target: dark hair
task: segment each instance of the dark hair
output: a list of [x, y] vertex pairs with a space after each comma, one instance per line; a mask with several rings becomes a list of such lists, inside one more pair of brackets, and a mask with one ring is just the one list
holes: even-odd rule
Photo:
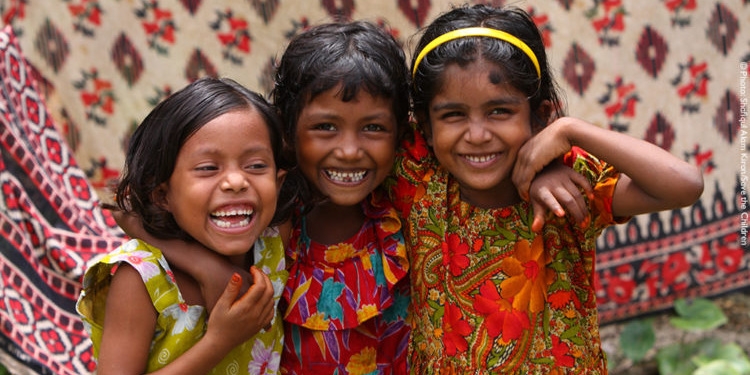
[[550, 101], [553, 106], [553, 117], [559, 117], [564, 114], [560, 91], [552, 75], [540, 32], [528, 13], [515, 7], [499, 8], [481, 4], [472, 6], [467, 5], [456, 7], [440, 16], [424, 29], [415, 49], [414, 58], [434, 39], [453, 30], [470, 27], [485, 27], [505, 31], [526, 43], [537, 57], [541, 73], [541, 79], [537, 74], [536, 68], [529, 57], [518, 47], [499, 39], [488, 37], [464, 37], [443, 43], [428, 53], [421, 61], [413, 78], [412, 91], [412, 99], [415, 113], [418, 118], [427, 118], [429, 104], [443, 84], [442, 74], [448, 65], [453, 64], [464, 66], [481, 59], [495, 64], [504, 75], [505, 81], [526, 95], [529, 100], [534, 126], [545, 127], [549, 118], [536, 118], [537, 111], [544, 100]]
[[[293, 37], [277, 65], [271, 99], [281, 112], [286, 140], [293, 156], [296, 142], [296, 130], [298, 118], [304, 106], [320, 94], [341, 84], [341, 99], [345, 102], [354, 99], [361, 89], [373, 96], [390, 99], [396, 120], [399, 138], [408, 129], [409, 111], [409, 76], [404, 51], [392, 35], [380, 26], [367, 21], [335, 22], [317, 25]], [[309, 203], [312, 199], [307, 183], [299, 171], [290, 171], [286, 178], [286, 182], [299, 184], [304, 187], [303, 203]]]
[[[185, 142], [208, 122], [226, 113], [243, 110], [254, 110], [260, 114], [268, 127], [276, 169], [288, 169], [292, 166], [282, 155], [283, 140], [280, 121], [277, 111], [260, 95], [249, 90], [231, 79], [206, 77], [197, 80], [171, 95], [156, 106], [136, 129], [129, 142], [123, 173], [119, 182], [115, 189], [117, 208], [139, 216], [146, 231], [155, 237], [165, 239], [176, 238], [188, 240], [190, 236], [180, 228], [171, 214], [154, 202], [154, 191], [163, 183], [169, 180], [174, 170], [179, 152]], [[277, 210], [273, 222], [278, 223], [289, 214], [291, 205], [279, 197]]]

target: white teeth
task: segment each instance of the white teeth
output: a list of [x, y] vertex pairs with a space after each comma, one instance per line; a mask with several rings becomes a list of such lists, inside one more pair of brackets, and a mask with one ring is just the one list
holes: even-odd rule
[[238, 222], [234, 222], [234, 223], [226, 221], [213, 219], [214, 223], [218, 226], [224, 228], [236, 227], [240, 227], [248, 225], [250, 221], [249, 217], [246, 217]]
[[326, 173], [331, 180], [342, 182], [357, 182], [361, 181], [364, 177], [367, 171], [349, 172], [342, 172], [330, 170], [327, 170]]
[[495, 154], [490, 154], [486, 155], [482, 155], [480, 156], [472, 155], [465, 155], [465, 158], [471, 162], [478, 163], [482, 163], [495, 159], [497, 155]]
[[[223, 228], [227, 228], [240, 227], [248, 225], [255, 210], [249, 209], [244, 209], [242, 210], [219, 211], [211, 213], [212, 221], [218, 226]], [[233, 221], [221, 220], [222, 217], [243, 217], [242, 219], [237, 221]]]
[[224, 211], [214, 212], [210, 215], [217, 217], [235, 216], [240, 215], [252, 215], [255, 211], [251, 209], [245, 209], [243, 210], [238, 210]]

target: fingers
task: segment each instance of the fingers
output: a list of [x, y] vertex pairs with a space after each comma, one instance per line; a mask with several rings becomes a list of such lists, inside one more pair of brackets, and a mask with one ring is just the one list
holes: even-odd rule
[[536, 203], [532, 203], [532, 209], [534, 214], [531, 228], [534, 233], [540, 233], [545, 222], [546, 211], [544, 206], [540, 205]]
[[519, 156], [516, 161], [511, 178], [515, 185], [520, 196], [523, 200], [530, 201], [530, 195], [529, 191], [531, 187], [532, 180], [538, 171], [534, 170], [531, 164], [524, 162], [525, 158], [519, 153]]
[[252, 265], [250, 272], [253, 278], [253, 285], [237, 300], [236, 304], [242, 304], [251, 308], [261, 310], [258, 314], [258, 321], [261, 322], [260, 327], [270, 327], [274, 314], [275, 307], [274, 298], [274, 292], [273, 285], [268, 276], [256, 267]]
[[533, 211], [532, 231], [538, 232], [542, 229], [548, 212], [553, 212], [556, 216], [561, 217], [568, 215], [577, 223], [583, 223], [588, 217], [588, 207], [585, 197], [592, 196], [592, 189], [587, 179], [570, 168], [563, 165], [551, 165], [535, 177], [530, 188], [530, 201]]
[[233, 273], [222, 294], [217, 302], [214, 308], [218, 307], [227, 308], [232, 305], [238, 296], [242, 287], [242, 277], [237, 273]]

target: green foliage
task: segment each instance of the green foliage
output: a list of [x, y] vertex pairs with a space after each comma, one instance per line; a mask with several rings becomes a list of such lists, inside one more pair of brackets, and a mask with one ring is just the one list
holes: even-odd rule
[[670, 323], [677, 328], [687, 331], [699, 331], [715, 329], [726, 323], [727, 319], [722, 310], [714, 303], [707, 299], [697, 299], [689, 303], [683, 299], [675, 300], [674, 308], [678, 315], [670, 319]]
[[645, 356], [650, 348], [655, 344], [655, 335], [653, 327], [652, 320], [635, 320], [631, 321], [625, 325], [620, 337], [620, 345], [626, 357], [635, 362], [642, 360]]
[[[684, 340], [659, 349], [656, 355], [659, 373], [663, 375], [750, 375], [750, 358], [746, 352], [736, 344], [732, 343], [726, 344], [715, 338], [705, 338], [688, 342]], [[728, 321], [722, 310], [714, 303], [707, 299], [700, 298], [689, 302], [683, 299], [677, 300], [674, 306], [677, 316], [670, 318], [670, 324], [677, 328], [687, 332], [696, 331], [706, 331], [716, 329]], [[652, 320], [636, 320], [626, 324], [620, 338], [621, 347], [625, 356], [634, 362], [641, 361], [656, 342]]]

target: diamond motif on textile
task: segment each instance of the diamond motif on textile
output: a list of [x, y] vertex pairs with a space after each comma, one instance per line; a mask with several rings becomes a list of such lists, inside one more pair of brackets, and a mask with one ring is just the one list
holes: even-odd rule
[[252, 0], [250, 2], [251, 6], [255, 11], [263, 20], [265, 24], [268, 24], [269, 22], [274, 16], [278, 10], [280, 1], [278, 0]]
[[718, 49], [722, 54], [726, 56], [733, 45], [739, 31], [739, 23], [737, 18], [724, 4], [717, 3], [715, 9], [710, 18], [707, 33], [708, 38], [712, 45]]
[[596, 69], [594, 60], [591, 57], [580, 45], [574, 42], [563, 63], [563, 76], [566, 82], [581, 96], [585, 93], [592, 79]]
[[211, 76], [215, 77], [218, 75], [217, 70], [205, 54], [199, 49], [195, 49], [189, 58], [185, 73], [186, 78], [190, 81], [194, 81], [203, 76]]
[[644, 139], [649, 142], [655, 144], [668, 151], [671, 151], [672, 146], [676, 136], [675, 130], [671, 123], [660, 113], [656, 113], [654, 117], [651, 121], [645, 135]]
[[649, 73], [652, 77], [656, 78], [664, 65], [668, 51], [668, 46], [665, 40], [659, 32], [647, 25], [639, 39], [636, 51], [636, 58], [641, 67]]
[[138, 81], [144, 69], [143, 61], [140, 54], [125, 33], [121, 33], [115, 42], [111, 53], [111, 57], [118, 71], [127, 82], [129, 86], [131, 86]]
[[427, 15], [431, 7], [431, 0], [416, 0], [416, 6], [414, 5], [415, 1], [405, 0], [398, 0], [398, 6], [403, 15], [414, 25], [419, 28], [420, 27], [427, 23]]
[[64, 64], [69, 54], [69, 47], [63, 34], [47, 19], [44, 24], [40, 29], [35, 40], [35, 47], [43, 58], [52, 68], [55, 73], [58, 73], [61, 68]]
[[321, 0], [321, 4], [330, 16], [336, 20], [346, 21], [351, 19], [353, 13], [355, 9], [355, 5], [353, 0], [342, 0], [338, 1], [332, 0]]
[[197, 10], [200, 6], [202, 2], [202, 0], [181, 0], [181, 2], [186, 9], [192, 14], [190, 15], [195, 15], [195, 14]]
[[741, 107], [740, 100], [736, 93], [727, 90], [718, 104], [713, 123], [719, 134], [730, 144], [732, 144], [736, 141], [738, 133], [740, 129]]

